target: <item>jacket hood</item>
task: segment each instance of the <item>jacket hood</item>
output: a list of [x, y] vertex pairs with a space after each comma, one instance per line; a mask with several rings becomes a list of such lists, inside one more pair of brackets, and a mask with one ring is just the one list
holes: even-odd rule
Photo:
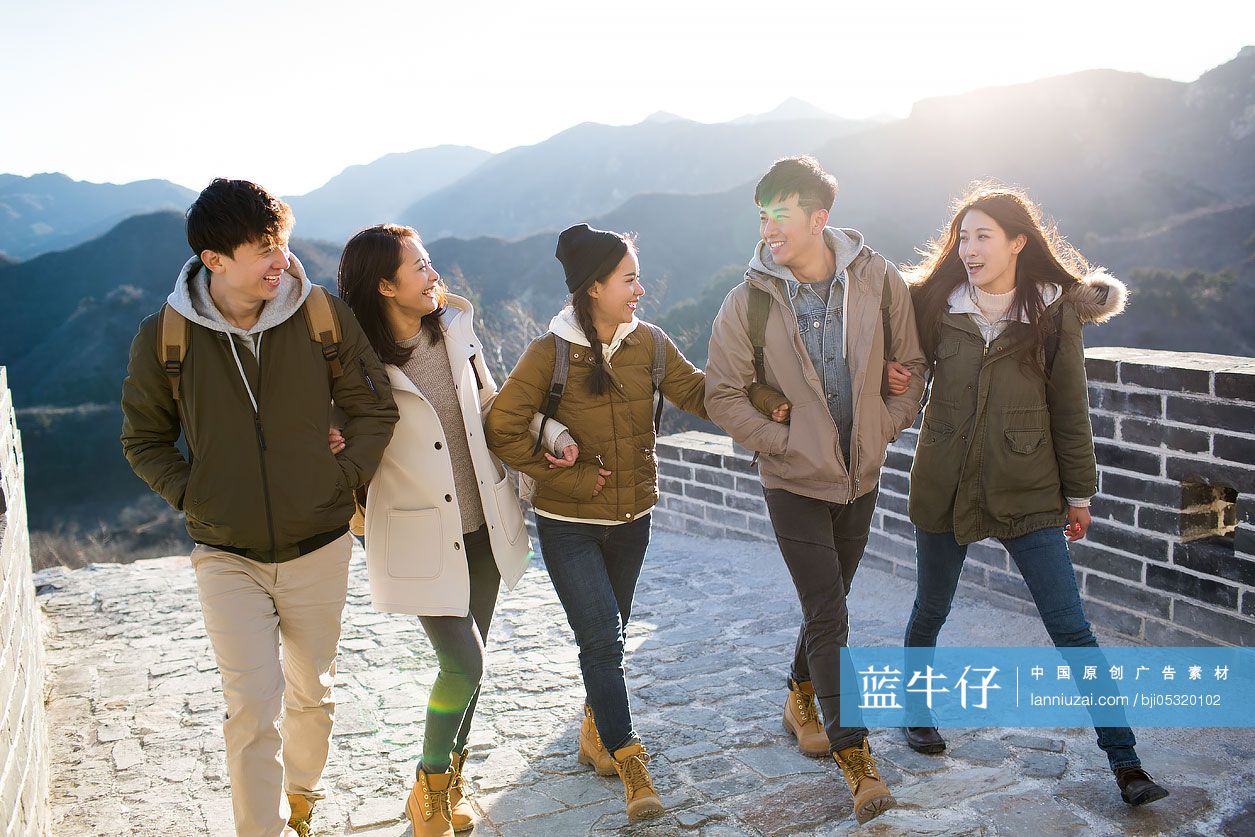
[[[574, 344], [590, 347], [590, 343], [577, 321], [572, 307], [568, 305], [553, 317], [549, 325], [548, 331]], [[636, 330], [640, 322], [634, 315], [630, 321], [619, 325], [611, 342], [604, 356], [607, 361], [621, 345], [624, 338]]]
[[1067, 295], [1074, 307], [1081, 322], [1085, 324], [1107, 322], [1122, 313], [1127, 305], [1129, 292], [1125, 284], [1108, 273], [1103, 269], [1099, 268], [1086, 275], [1079, 283], [1067, 291]]
[[258, 321], [249, 330], [242, 329], [228, 323], [213, 302], [209, 292], [210, 274], [198, 257], [192, 257], [185, 263], [167, 300], [171, 306], [190, 321], [215, 331], [245, 337], [251, 337], [283, 323], [297, 312], [311, 291], [312, 284], [307, 278], [302, 265], [295, 255], [290, 255], [290, 267], [281, 274], [279, 295], [263, 305]]
[[[825, 227], [824, 232], [825, 243], [834, 254], [837, 274], [845, 271], [858, 255], [862, 249], [864, 242], [862, 234], [856, 230], [847, 228]], [[749, 264], [750, 269], [781, 279], [795, 278], [788, 268], [777, 265], [765, 241], [759, 240]]]

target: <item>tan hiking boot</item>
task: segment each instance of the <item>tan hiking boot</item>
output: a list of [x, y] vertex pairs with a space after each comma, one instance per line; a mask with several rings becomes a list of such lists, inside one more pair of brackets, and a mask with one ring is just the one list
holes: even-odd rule
[[452, 771], [441, 773], [430, 773], [420, 768], [418, 777], [414, 784], [406, 804], [406, 814], [411, 821], [413, 837], [454, 837], [450, 796], [450, 789], [453, 779]]
[[453, 776], [450, 788], [451, 819], [454, 831], [459, 832], [470, 830], [474, 827], [477, 819], [475, 812], [466, 798], [462, 772], [467, 755], [467, 750], [463, 749], [461, 753], [452, 753], [451, 769]]
[[797, 739], [800, 750], [806, 756], [819, 758], [829, 756], [830, 744], [820, 721], [812, 683], [808, 681], [799, 682], [789, 679], [789, 693], [784, 709], [783, 722], [785, 729]]
[[605, 776], [614, 776], [617, 772], [614, 760], [604, 745], [597, 730], [591, 708], [586, 704], [584, 708], [584, 719], [581, 725], [579, 740], [578, 762], [593, 767], [598, 775]]
[[313, 832], [311, 823], [314, 803], [303, 795], [290, 793], [286, 795], [292, 812], [288, 820], [288, 825], [297, 833], [298, 837], [311, 837]]
[[874, 759], [871, 754], [868, 740], [864, 738], [861, 746], [849, 747], [832, 754], [853, 794], [854, 811], [860, 825], [896, 806], [896, 801], [879, 775]]
[[632, 821], [659, 816], [663, 811], [662, 804], [646, 765], [650, 758], [644, 746], [639, 742], [633, 742], [613, 753], [614, 765], [624, 785], [628, 819]]

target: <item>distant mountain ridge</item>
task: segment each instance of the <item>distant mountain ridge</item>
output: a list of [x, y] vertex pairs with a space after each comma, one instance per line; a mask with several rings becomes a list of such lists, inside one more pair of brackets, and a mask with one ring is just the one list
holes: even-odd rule
[[368, 164], [350, 166], [322, 186], [304, 195], [287, 197], [286, 201], [292, 205], [302, 237], [322, 239], [342, 244], [355, 231], [373, 224], [396, 221], [407, 207], [423, 196], [453, 183], [492, 157], [489, 152], [465, 146], [443, 145], [404, 153], [389, 154]]
[[196, 196], [191, 190], [163, 180], [144, 180], [120, 185], [76, 181], [61, 173], [44, 173], [26, 177], [10, 174], [0, 174], [0, 253], [19, 259], [26, 259], [39, 254], [68, 248], [101, 235], [125, 218], [141, 213], [164, 209], [184, 210]]
[[402, 214], [401, 220], [419, 229], [429, 240], [452, 236], [462, 237], [488, 235], [512, 240], [606, 213], [637, 195], [648, 193], [694, 194], [721, 191], [743, 180], [747, 173], [765, 167], [779, 157], [805, 152], [827, 141], [863, 127], [863, 123], [835, 118], [706, 124], [668, 115], [657, 115], [630, 127], [589, 123], [577, 125], [537, 145], [515, 148], [497, 155], [461, 179], [418, 200]]

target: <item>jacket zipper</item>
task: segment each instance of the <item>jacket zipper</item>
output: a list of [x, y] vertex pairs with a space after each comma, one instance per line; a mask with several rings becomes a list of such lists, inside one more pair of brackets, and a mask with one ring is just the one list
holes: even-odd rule
[[[267, 446], [260, 414], [261, 386], [263, 370], [259, 344], [257, 353], [258, 375], [258, 391], [250, 400], [250, 405], [253, 409], [254, 424], [258, 446], [259, 463], [262, 477], [263, 497], [267, 523], [267, 529], [270, 543], [269, 556], [274, 559], [276, 544], [272, 506], [266, 460]], [[233, 342], [227, 347], [234, 353], [233, 336], [227, 334], [226, 339]], [[243, 382], [246, 388], [252, 394], [246, 377]]]

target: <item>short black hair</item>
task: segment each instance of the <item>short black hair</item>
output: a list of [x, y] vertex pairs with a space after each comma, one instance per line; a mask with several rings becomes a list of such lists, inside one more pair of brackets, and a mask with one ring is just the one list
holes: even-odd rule
[[186, 232], [189, 245], [196, 256], [208, 250], [230, 257], [241, 244], [273, 244], [286, 242], [294, 224], [292, 209], [282, 200], [251, 181], [216, 178], [198, 196], [186, 213]]
[[786, 199], [794, 194], [798, 195], [799, 205], [809, 213], [819, 209], [831, 210], [836, 197], [838, 185], [836, 179], [824, 170], [814, 157], [806, 155], [784, 158], [776, 161], [758, 183], [755, 190], [755, 202], [759, 207], [776, 200]]

